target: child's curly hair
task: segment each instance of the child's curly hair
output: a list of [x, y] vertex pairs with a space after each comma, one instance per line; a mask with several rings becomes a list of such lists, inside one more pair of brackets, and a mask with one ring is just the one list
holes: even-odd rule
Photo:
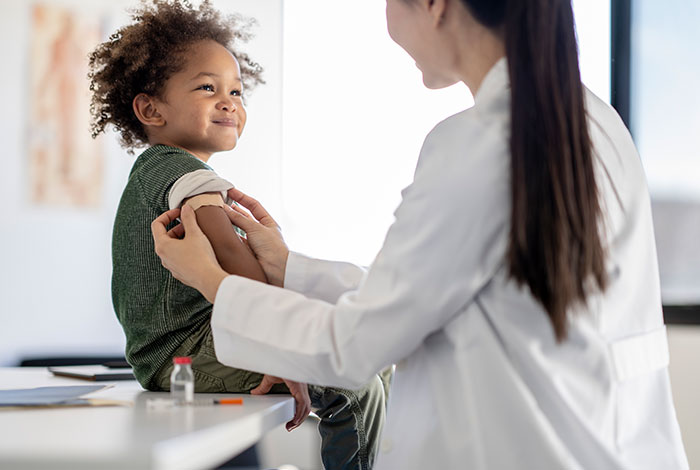
[[184, 52], [194, 43], [204, 40], [213, 40], [227, 48], [239, 61], [243, 86], [247, 89], [264, 82], [261, 77], [262, 67], [250, 59], [248, 55], [235, 50], [238, 43], [247, 41], [251, 36], [248, 31], [254, 21], [237, 16], [223, 16], [205, 0], [196, 9], [186, 0], [142, 0], [142, 6], [132, 11], [133, 23], [123, 27], [111, 36], [108, 41], [99, 45], [89, 56], [89, 76], [92, 95], [90, 111], [92, 116], [91, 131], [94, 139], [110, 124], [121, 134], [121, 144], [126, 148], [142, 147], [148, 144], [148, 138], [142, 125], [133, 112], [132, 101], [140, 92], [152, 96], [160, 96], [166, 81], [184, 67], [186, 59]]

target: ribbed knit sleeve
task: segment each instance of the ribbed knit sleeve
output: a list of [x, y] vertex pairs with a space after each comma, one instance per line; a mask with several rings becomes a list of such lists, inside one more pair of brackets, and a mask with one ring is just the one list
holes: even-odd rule
[[163, 146], [155, 146], [145, 152], [138, 158], [142, 161], [132, 174], [137, 178], [145, 201], [164, 211], [169, 209], [168, 195], [173, 184], [184, 175], [199, 170], [207, 170], [214, 173], [212, 168], [197, 158], [179, 149]]

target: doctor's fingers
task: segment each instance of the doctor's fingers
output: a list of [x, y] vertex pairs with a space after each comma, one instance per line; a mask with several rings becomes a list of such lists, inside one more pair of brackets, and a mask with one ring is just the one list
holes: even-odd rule
[[228, 196], [232, 199], [237, 202], [250, 211], [254, 218], [262, 224], [269, 227], [279, 228], [278, 224], [260, 203], [255, 199], [235, 188], [231, 188], [228, 192]]
[[229, 210], [229, 208], [251, 220], [255, 220], [253, 216], [250, 213], [243, 209], [239, 206], [235, 204], [231, 206], [226, 205], [225, 208]]
[[174, 272], [174, 267], [170, 262], [170, 258], [172, 251], [174, 247], [172, 247], [173, 240], [165, 235], [161, 235], [160, 239], [156, 241], [155, 246], [155, 250], [156, 254], [159, 258], [162, 266], [166, 269], [171, 272], [176, 279], [181, 280], [176, 272]]
[[258, 395], [267, 394], [271, 389], [273, 385], [284, 382], [283, 380], [277, 377], [269, 375], [264, 375], [259, 385], [250, 391], [250, 395]]
[[234, 208], [224, 205], [225, 211], [230, 221], [243, 230], [249, 235], [256, 231], [265, 230], [265, 227], [251, 216], [244, 213], [239, 209]]
[[159, 216], [153, 221], [151, 225], [151, 229], [154, 240], [167, 234], [167, 226], [174, 222], [180, 214], [180, 209], [176, 208], [165, 212]]
[[268, 393], [274, 384], [285, 382], [292, 396], [295, 400], [295, 415], [285, 426], [288, 432], [289, 432], [301, 425], [308, 416], [311, 411], [310, 397], [308, 391], [308, 384], [296, 382], [269, 375], [264, 375], [260, 383], [257, 387], [250, 391], [251, 395], [260, 395]]
[[182, 209], [181, 214], [181, 220], [184, 227], [185, 236], [205, 236], [198, 224], [196, 216], [193, 208], [189, 205], [185, 205]]
[[180, 223], [167, 232], [168, 237], [171, 238], [177, 239], [181, 239], [184, 237], [185, 233], [184, 224]]
[[307, 384], [290, 381], [285, 381], [291, 393], [295, 400], [295, 414], [292, 420], [289, 421], [285, 426], [288, 432], [290, 432], [302, 424], [303, 422], [308, 416], [311, 411], [311, 407]]

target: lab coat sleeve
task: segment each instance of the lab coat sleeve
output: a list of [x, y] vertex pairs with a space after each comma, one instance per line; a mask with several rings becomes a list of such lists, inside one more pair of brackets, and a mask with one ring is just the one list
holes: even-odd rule
[[303, 294], [308, 297], [326, 301], [335, 304], [343, 293], [353, 290], [356, 290], [366, 273], [365, 269], [349, 263], [315, 259], [295, 252], [289, 252], [284, 282], [284, 288]]
[[404, 190], [402, 202], [395, 214], [396, 218], [376, 259], [356, 290], [346, 292], [334, 303], [309, 298], [298, 292], [278, 288], [235, 276], [226, 277], [218, 289], [211, 322], [217, 359], [224, 364], [304, 382], [357, 389], [386, 365], [398, 362], [419, 347], [425, 338], [442, 327], [474, 300], [475, 295], [493, 276], [503, 258], [506, 223], [509, 213], [505, 199], [508, 193], [505, 164], [496, 158], [505, 149], [497, 149], [493, 155], [484, 139], [462, 133], [475, 155], [465, 155], [466, 143], [450, 143], [450, 137], [433, 136], [435, 141], [456, 147], [454, 156], [427, 140], [420, 157], [427, 160], [420, 164], [413, 184]]

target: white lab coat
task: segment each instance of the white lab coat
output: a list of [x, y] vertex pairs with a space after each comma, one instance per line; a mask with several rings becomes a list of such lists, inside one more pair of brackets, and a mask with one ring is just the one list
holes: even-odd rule
[[218, 291], [211, 321], [217, 358], [225, 364], [311, 383], [357, 388], [388, 364], [397, 363], [377, 469], [676, 469], [688, 467], [675, 414], [667, 371], [668, 351], [662, 318], [657, 265], [649, 198], [641, 163], [629, 134], [615, 112], [588, 91], [587, 106], [606, 221], [605, 229], [610, 285], [604, 295], [591, 295], [587, 308], [579, 308], [572, 321], [568, 341], [556, 344], [548, 317], [529, 292], [509, 280], [504, 259], [509, 229], [510, 205], [509, 166], [509, 92], [506, 59], [501, 60], [488, 74], [475, 98], [475, 106], [438, 124], [425, 140], [412, 184], [406, 190], [380, 253], [367, 272], [348, 264], [316, 260], [292, 253], [288, 262], [284, 290], [235, 276], [225, 278]]

